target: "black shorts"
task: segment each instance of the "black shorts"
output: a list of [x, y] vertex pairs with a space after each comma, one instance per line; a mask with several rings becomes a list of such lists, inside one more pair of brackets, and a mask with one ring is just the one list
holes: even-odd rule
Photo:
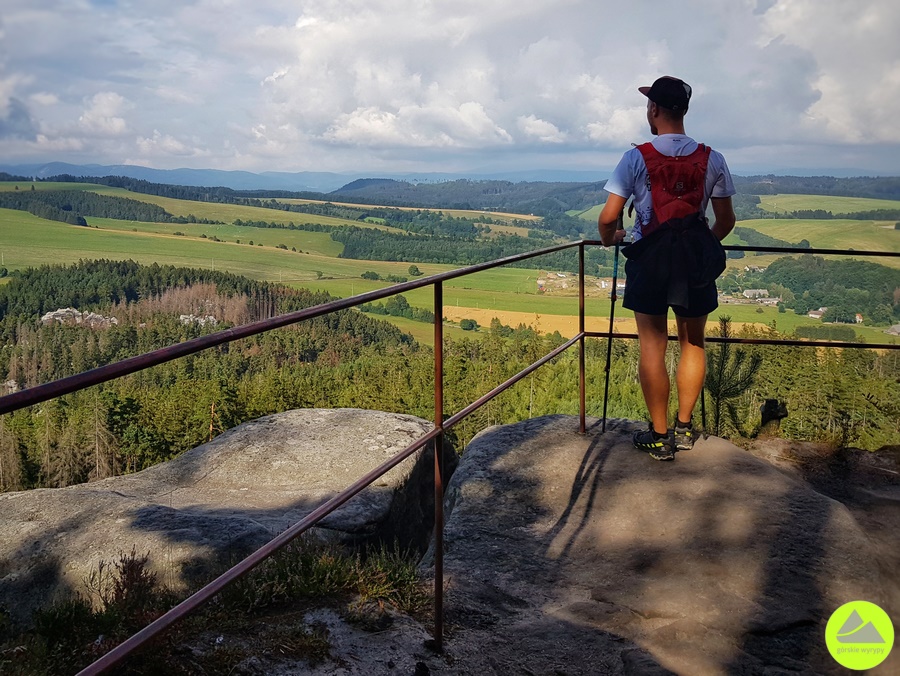
[[716, 285], [714, 281], [700, 287], [687, 288], [688, 306], [671, 305], [667, 302], [668, 290], [664, 284], [660, 284], [655, 270], [643, 270], [640, 259], [628, 259], [625, 264], [626, 278], [623, 306], [630, 310], [650, 315], [666, 315], [670, 306], [675, 315], [686, 318], [701, 317], [714, 311], [718, 306]]

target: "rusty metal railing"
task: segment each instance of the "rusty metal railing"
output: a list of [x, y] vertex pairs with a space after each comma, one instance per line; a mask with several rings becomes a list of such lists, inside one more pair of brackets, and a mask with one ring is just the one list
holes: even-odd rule
[[[606, 422], [611, 344], [612, 338], [637, 339], [637, 334], [613, 333], [619, 247], [615, 247], [615, 257], [609, 329], [606, 333], [585, 331], [585, 284], [584, 251], [586, 246], [602, 245], [598, 240], [570, 242], [426, 277], [218, 332], [140, 355], [82, 373], [0, 397], [0, 415], [111, 380], [217, 346], [419, 288], [434, 286], [434, 428], [387, 461], [369, 472], [278, 536], [80, 672], [79, 676], [99, 674], [108, 670], [207, 602], [225, 587], [234, 582], [356, 495], [378, 478], [429, 443], [434, 443], [434, 614], [434, 648], [439, 651], [443, 649], [443, 529], [444, 469], [442, 463], [444, 433], [491, 400], [573, 346], [579, 344], [579, 432], [586, 432], [585, 337], [608, 338], [606, 378], [603, 411], [603, 430]], [[443, 357], [443, 283], [464, 276], [575, 247], [578, 251], [579, 284], [578, 288], [579, 322], [577, 335], [451, 416], [444, 418]], [[709, 337], [709, 342], [881, 349], [900, 349], [898, 344], [865, 344], [824, 341], [753, 339]], [[725, 246], [726, 250], [789, 253], [900, 257], [900, 253], [844, 250]]]
[[[0, 397], [0, 415], [8, 413], [214, 347], [415, 289], [434, 286], [434, 331], [435, 345], [434, 428], [387, 461], [361, 477], [350, 486], [321, 505], [304, 518], [80, 672], [84, 675], [104, 673], [204, 604], [230, 584], [236, 581], [356, 495], [381, 476], [429, 443], [434, 443], [435, 542], [434, 609], [435, 614], [434, 647], [440, 652], [443, 648], [443, 528], [444, 471], [442, 460], [444, 434], [463, 419], [576, 343], [580, 343], [583, 365], [584, 353], [583, 332], [557, 348], [461, 410], [445, 419], [443, 408], [443, 285], [446, 281], [555, 252], [578, 247], [583, 272], [583, 242], [574, 241], [430, 276], [225, 330], [159, 349], [85, 372]], [[585, 412], [582, 404], [580, 431], [585, 432]], [[584, 392], [584, 369], [580, 391]], [[583, 316], [583, 275], [581, 310]]]

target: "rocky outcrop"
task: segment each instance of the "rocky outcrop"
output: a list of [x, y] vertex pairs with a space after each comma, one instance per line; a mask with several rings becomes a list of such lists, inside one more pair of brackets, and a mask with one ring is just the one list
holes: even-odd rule
[[202, 316], [196, 316], [193, 314], [181, 314], [179, 317], [179, 321], [183, 324], [193, 324], [201, 326], [214, 326], [218, 323], [218, 319], [214, 316], [210, 315]]
[[[432, 429], [432, 423], [410, 416], [352, 409], [315, 409], [291, 411], [250, 421], [169, 462], [135, 474], [72, 487], [0, 494], [0, 605], [18, 621], [27, 621], [33, 609], [69, 589], [83, 591], [83, 581], [101, 560], [111, 561], [134, 547], [139, 554], [150, 551], [150, 564], [166, 584], [178, 589], [249, 553], [304, 517], [308, 513]], [[318, 532], [331, 539], [354, 542], [383, 538], [425, 548], [433, 517], [433, 456], [431, 448], [417, 452], [319, 523]], [[449, 446], [443, 450], [448, 474], [455, 465], [456, 455]]]
[[[631, 446], [630, 434], [638, 424], [612, 420], [604, 436], [595, 427], [585, 436], [578, 434], [576, 418], [552, 416], [483, 431], [469, 446], [449, 486], [445, 568], [448, 636], [446, 657], [425, 659], [432, 673], [703, 674], [845, 674], [828, 653], [823, 637], [828, 616], [844, 602], [862, 599], [877, 603], [896, 619], [900, 614], [897, 572], [898, 485], [890, 483], [890, 474], [875, 492], [893, 512], [882, 512], [881, 543], [870, 537], [869, 525], [846, 505], [817, 491], [794, 470], [784, 471], [727, 441], [709, 437], [671, 463], [658, 463]], [[898, 673], [900, 650], [872, 673]]]
[[82, 312], [70, 307], [60, 309], [46, 313], [41, 318], [41, 322], [45, 325], [56, 323], [75, 326], [82, 326], [87, 328], [96, 330], [107, 329], [114, 325], [118, 325], [118, 319], [114, 317], [108, 317], [92, 312]]

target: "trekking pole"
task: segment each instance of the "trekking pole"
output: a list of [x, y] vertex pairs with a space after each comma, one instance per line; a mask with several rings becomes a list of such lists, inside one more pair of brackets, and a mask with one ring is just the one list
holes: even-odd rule
[[606, 430], [608, 396], [611, 362], [612, 336], [614, 320], [614, 313], [617, 296], [617, 282], [618, 260], [620, 245], [617, 243], [614, 248], [614, 259], [612, 283], [611, 298], [611, 303], [606, 361], [603, 414], [602, 431], [604, 434]]
[[706, 422], [705, 392], [705, 386], [701, 390], [701, 420], [703, 439], [707, 439], [708, 437]]

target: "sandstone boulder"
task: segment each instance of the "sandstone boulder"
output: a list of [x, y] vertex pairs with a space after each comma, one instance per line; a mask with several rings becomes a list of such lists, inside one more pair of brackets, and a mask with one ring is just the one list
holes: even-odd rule
[[[245, 423], [171, 461], [131, 475], [65, 488], [0, 494], [0, 607], [16, 621], [27, 622], [33, 610], [69, 590], [84, 591], [83, 581], [101, 560], [112, 561], [122, 552], [150, 553], [150, 563], [163, 582], [178, 590], [226, 564], [232, 564], [301, 519], [313, 509], [432, 429], [432, 423], [412, 416], [353, 409], [312, 409], [289, 411]], [[433, 450], [420, 450], [321, 522], [317, 532], [331, 538], [355, 543], [375, 539], [399, 540], [404, 546], [425, 547], [433, 522]], [[448, 475], [455, 465], [456, 455], [448, 445], [443, 451]]]

